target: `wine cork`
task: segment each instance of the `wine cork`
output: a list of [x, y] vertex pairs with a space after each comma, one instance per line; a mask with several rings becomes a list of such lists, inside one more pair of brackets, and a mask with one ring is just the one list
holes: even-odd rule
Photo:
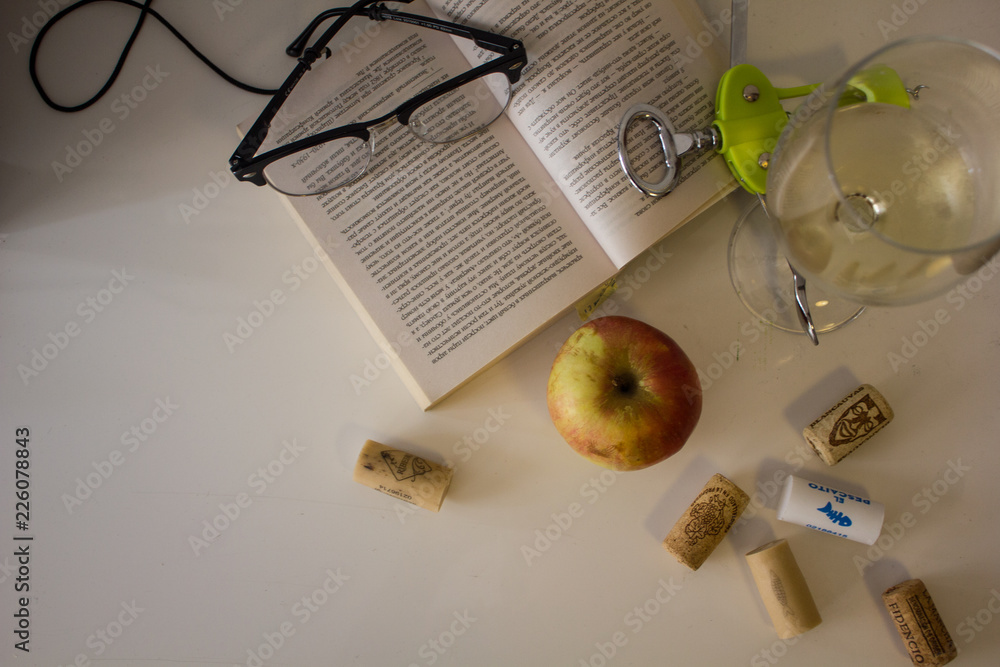
[[387, 446], [369, 439], [361, 450], [353, 474], [354, 481], [420, 507], [438, 512], [451, 482], [453, 470], [403, 451]]
[[777, 519], [870, 545], [879, 538], [884, 520], [884, 506], [880, 503], [790, 474], [785, 482], [777, 511]]
[[780, 638], [787, 639], [797, 636], [819, 625], [822, 620], [805, 580], [786, 540], [780, 539], [764, 545], [748, 553], [745, 557], [765, 607]]
[[949, 663], [957, 656], [958, 651], [933, 602], [923, 582], [919, 579], [911, 579], [889, 588], [882, 594], [882, 598], [909, 655], [913, 664], [935, 667]]
[[749, 498], [745, 492], [721, 474], [715, 474], [709, 481], [674, 526], [663, 542], [664, 548], [680, 562], [693, 570], [697, 570], [725, 537], [732, 526], [747, 506]]
[[827, 465], [832, 466], [840, 461], [888, 424], [893, 419], [893, 411], [883, 396], [871, 385], [863, 384], [841, 400], [820, 417], [803, 430], [803, 435], [812, 448]]

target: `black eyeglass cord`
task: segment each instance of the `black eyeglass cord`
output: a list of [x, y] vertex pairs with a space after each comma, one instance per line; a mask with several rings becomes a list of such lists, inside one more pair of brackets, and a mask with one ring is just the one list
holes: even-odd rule
[[[121, 71], [132, 47], [148, 15], [156, 19], [164, 26], [197, 57], [217, 74], [231, 84], [248, 92], [265, 95], [274, 95], [278, 89], [265, 89], [242, 82], [229, 75], [211, 61], [160, 14], [151, 8], [152, 0], [145, 0], [141, 3], [134, 0], [80, 0], [53, 15], [40, 29], [32, 45], [29, 57], [29, 72], [32, 82], [43, 101], [50, 107], [61, 112], [75, 112], [88, 108], [104, 96], [114, 83]], [[120, 55], [112, 73], [98, 92], [85, 102], [71, 106], [61, 105], [52, 100], [45, 91], [37, 75], [36, 66], [37, 54], [43, 38], [56, 23], [77, 9], [96, 2], [115, 2], [136, 8], [140, 12], [134, 28]]]

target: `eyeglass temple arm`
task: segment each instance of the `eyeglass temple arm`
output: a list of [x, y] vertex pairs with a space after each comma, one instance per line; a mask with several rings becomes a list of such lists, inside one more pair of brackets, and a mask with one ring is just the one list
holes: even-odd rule
[[[349, 8], [336, 8], [321, 12], [286, 49], [288, 55], [299, 58], [299, 63], [269, 102], [257, 120], [247, 133], [230, 160], [230, 165], [236, 167], [253, 157], [267, 136], [270, 125], [287, 96], [305, 73], [326, 48], [329, 42], [353, 16], [363, 14], [376, 21], [393, 20], [429, 28], [470, 39], [481, 48], [502, 54], [508, 54], [524, 48], [520, 41], [478, 29], [427, 17], [397, 12], [389, 9], [384, 4], [371, 7], [377, 0], [360, 0]], [[336, 16], [340, 17], [316, 41], [311, 47], [304, 47], [308, 40], [322, 22]], [[408, 4], [413, 0], [397, 0]]]
[[251, 160], [267, 137], [271, 122], [275, 117], [288, 95], [307, 70], [311, 69], [306, 63], [299, 62], [269, 102], [260, 115], [245, 135], [230, 159], [230, 166], [235, 169], [245, 162]]
[[391, 20], [415, 25], [432, 29], [473, 40], [476, 45], [484, 49], [501, 54], [507, 54], [523, 47], [520, 41], [512, 38], [475, 28], [424, 16], [401, 13], [389, 9], [382, 5], [372, 8], [375, 16], [371, 17], [377, 20]]
[[[367, 5], [372, 4], [378, 0], [358, 0], [352, 7], [328, 10], [318, 15], [285, 51], [290, 55], [299, 56], [299, 62], [272, 98], [245, 136], [230, 159], [230, 166], [235, 169], [243, 162], [251, 160], [267, 136], [271, 123], [291, 91], [305, 73], [322, 53], [326, 45], [351, 17], [362, 12]], [[340, 17], [310, 49], [302, 49], [305, 43], [321, 22], [333, 16]], [[413, 0], [399, 0], [407, 3]]]
[[[326, 45], [351, 17], [363, 12], [366, 5], [372, 4], [378, 0], [360, 0], [348, 8], [340, 8], [328, 10], [318, 15], [285, 51], [291, 55], [301, 56], [297, 65], [269, 102], [243, 139], [230, 159], [230, 166], [235, 169], [245, 162], [251, 160], [267, 137], [270, 125], [293, 88], [322, 53]], [[317, 41], [310, 49], [303, 49], [304, 45], [320, 23], [333, 16], [340, 17]], [[413, 0], [398, 0], [402, 2], [410, 2]]]
[[[316, 17], [307, 27], [285, 50], [288, 55], [294, 57], [302, 56], [311, 50], [318, 52], [323, 49], [347, 21], [343, 18], [328, 29], [316, 42], [313, 46], [307, 49], [306, 44], [313, 33], [321, 23], [335, 16], [354, 15], [364, 15], [373, 20], [379, 21], [392, 20], [437, 30], [473, 40], [480, 47], [497, 53], [506, 54], [520, 48], [520, 43], [516, 40], [482, 30], [428, 17], [398, 12], [387, 7], [383, 4], [365, 7], [365, 3], [371, 4], [379, 0], [363, 0], [350, 9], [339, 8], [327, 10]], [[413, 0], [396, 0], [407, 3]]]
[[[310, 23], [286, 49], [286, 54], [292, 57], [301, 57], [307, 49], [307, 42], [318, 27], [328, 19], [337, 16], [350, 16], [363, 14], [377, 20], [373, 14], [379, 7], [369, 7], [380, 0], [360, 0], [351, 7], [347, 8], [335, 8], [324, 11], [314, 18]], [[347, 22], [345, 20], [339, 21], [340, 25], [334, 24], [317, 41], [312, 48], [317, 50], [322, 49], [343, 26]], [[394, 0], [403, 3], [409, 3], [414, 0]]]

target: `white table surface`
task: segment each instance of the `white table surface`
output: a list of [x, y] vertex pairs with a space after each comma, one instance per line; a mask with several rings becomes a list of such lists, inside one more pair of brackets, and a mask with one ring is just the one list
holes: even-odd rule
[[[974, 277], [963, 293], [900, 309], [870, 311], [814, 348], [800, 335], [756, 330], [729, 285], [724, 252], [732, 223], [747, 197], [734, 195], [658, 246], [669, 258], [654, 272], [642, 268], [649, 254], [625, 272], [637, 286], [618, 311], [658, 326], [677, 340], [707, 378], [703, 416], [680, 454], [645, 471], [614, 476], [573, 453], [554, 430], [545, 407], [546, 378], [556, 350], [579, 321], [567, 315], [439, 407], [422, 413], [390, 370], [358, 389], [351, 381], [381, 354], [332, 280], [322, 270], [289, 278], [311, 264], [309, 247], [272, 191], [222, 180], [236, 139], [233, 127], [266, 101], [226, 85], [156, 24], [147, 24], [110, 95], [85, 112], [69, 115], [48, 110], [29, 85], [27, 46], [14, 38], [47, 3], [17, 0], [3, 3], [0, 193], [0, 507], [5, 508], [0, 536], [0, 662], [5, 665], [574, 665], [906, 665], [908, 660], [881, 604], [880, 591], [908, 577], [923, 578], [961, 651], [956, 665], [996, 665], [1000, 656], [1000, 553], [997, 434], [1000, 429], [1000, 279]], [[1000, 48], [1000, 11], [994, 0], [754, 4], [747, 56], [781, 86], [820, 79], [892, 38], [931, 31], [970, 37]], [[221, 2], [157, 2], [155, 6], [232, 74], [276, 86], [291, 67], [281, 49], [325, 3]], [[865, 492], [886, 505], [886, 529], [876, 549], [776, 521], [773, 480], [791, 472]], [[76, 101], [102, 83], [136, 14], [117, 4], [88, 9], [53, 32], [39, 63], [53, 94]], [[415, 509], [350, 481], [354, 460], [367, 437], [456, 465], [455, 481], [439, 515]], [[690, 572], [662, 549], [661, 540], [705, 481], [717, 471], [755, 495], [753, 509], [698, 572]], [[794, 641], [776, 639], [742, 555], [776, 536], [788, 538], [825, 621]], [[806, 448], [800, 429], [861, 381], [878, 386], [896, 411], [895, 422], [837, 467], [828, 468]], [[15, 650], [17, 547], [30, 534], [30, 654]], [[30, 528], [15, 529], [14, 470], [18, 427], [30, 428]], [[227, 346], [226, 334], [277, 290], [283, 300], [244, 343]], [[101, 139], [76, 167], [58, 174], [52, 165], [88, 136]], [[701, 0], [709, 20], [721, 16], [729, 0]], [[126, 114], [122, 94], [144, 97]]]

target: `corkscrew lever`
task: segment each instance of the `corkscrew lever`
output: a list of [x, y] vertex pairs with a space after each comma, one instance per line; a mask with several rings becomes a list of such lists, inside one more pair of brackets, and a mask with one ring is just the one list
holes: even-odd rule
[[789, 262], [789, 267], [792, 273], [793, 277], [794, 290], [798, 317], [806, 333], [814, 345], [818, 345], [819, 343], [817, 334], [809, 308], [806, 292], [806, 282], [804, 277], [796, 271], [794, 267]]
[[[743, 188], [758, 196], [763, 210], [767, 213], [764, 196], [768, 163], [779, 134], [787, 122], [787, 115], [780, 103], [781, 99], [806, 95], [816, 86], [806, 86], [790, 89], [778, 89], [756, 68], [746, 63], [748, 0], [732, 0], [732, 15], [730, 47], [730, 68], [720, 82], [716, 98], [716, 116], [710, 128], [679, 134], [664, 113], [652, 105], [638, 104], [628, 110], [619, 126], [618, 137], [618, 153], [621, 166], [632, 185], [648, 196], [661, 197], [672, 191], [679, 181], [681, 158], [687, 154], [695, 155], [711, 148], [722, 153], [732, 173]], [[664, 160], [664, 173], [658, 182], [645, 181], [634, 169], [627, 148], [626, 134], [631, 124], [638, 120], [648, 120], [655, 126]], [[797, 313], [804, 330], [814, 344], [819, 344], [808, 303], [805, 278], [789, 264], [792, 275]]]

